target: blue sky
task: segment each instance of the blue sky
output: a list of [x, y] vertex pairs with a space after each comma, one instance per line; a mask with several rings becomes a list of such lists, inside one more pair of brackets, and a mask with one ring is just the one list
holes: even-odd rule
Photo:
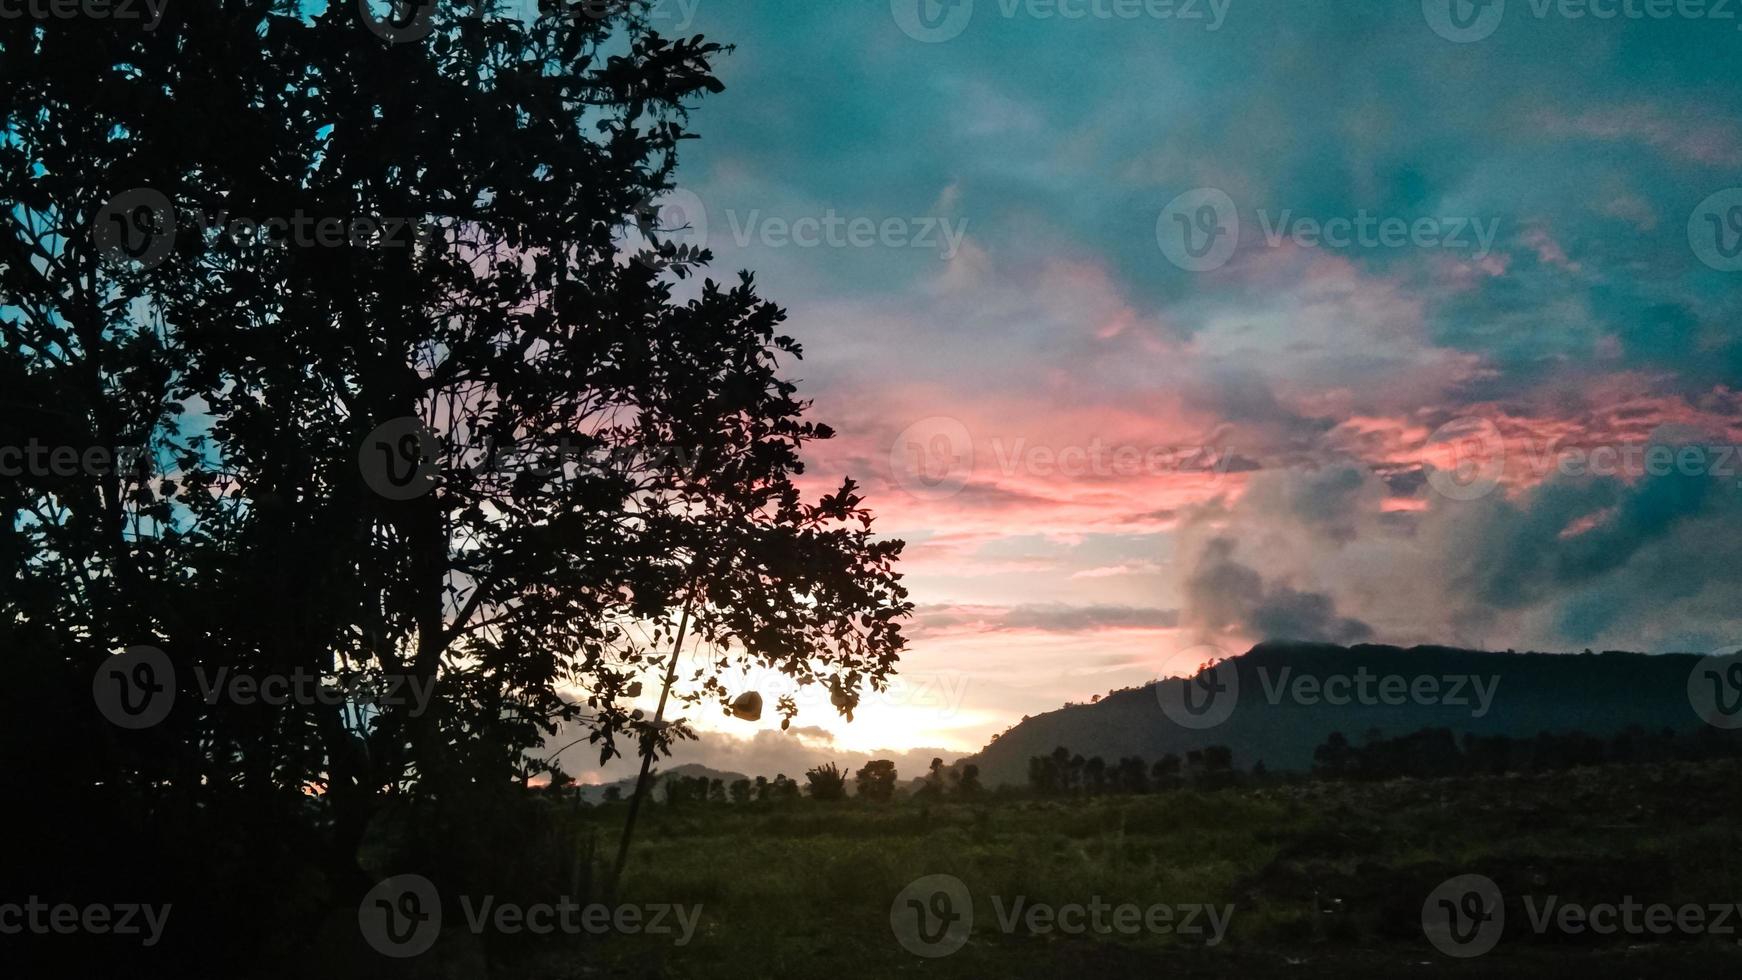
[[[793, 370], [840, 438], [815, 452], [817, 484], [850, 474], [868, 486], [884, 531], [910, 540], [908, 576], [919, 609], [907, 673], [958, 694], [944, 709], [894, 697], [847, 727], [817, 710], [812, 737], [834, 749], [972, 749], [1021, 716], [1153, 678], [1269, 637], [1551, 649], [1707, 649], [1736, 643], [1742, 583], [1741, 433], [1742, 15], [1728, 4], [1432, 0], [1191, 3], [885, 0], [755, 3], [663, 0], [655, 23], [738, 46], [719, 66], [727, 90], [700, 106], [680, 173], [682, 211], [717, 256], [714, 275], [752, 268], [767, 295], [787, 305], [807, 358]], [[752, 769], [792, 748], [766, 732], [703, 757]]]

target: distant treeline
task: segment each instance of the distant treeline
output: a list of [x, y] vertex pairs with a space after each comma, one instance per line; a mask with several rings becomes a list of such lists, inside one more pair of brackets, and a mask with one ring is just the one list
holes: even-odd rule
[[[1428, 728], [1389, 739], [1372, 730], [1361, 745], [1353, 744], [1342, 732], [1333, 732], [1314, 752], [1313, 779], [1376, 780], [1550, 771], [1618, 763], [1657, 763], [1742, 757], [1742, 732], [1703, 728], [1693, 732], [1657, 731], [1633, 727], [1606, 739], [1584, 733], [1542, 733], [1533, 737], [1487, 736], [1465, 733], [1461, 740], [1448, 728]], [[1060, 745], [1047, 755], [1031, 756], [1028, 768], [1029, 789], [1042, 797], [1146, 793], [1186, 787], [1217, 788], [1271, 776], [1261, 760], [1247, 773], [1236, 770], [1231, 749], [1216, 745], [1178, 755], [1170, 753], [1151, 763], [1133, 756], [1110, 763], [1098, 756], [1084, 757]]]
[[[1187, 752], [1184, 758], [1171, 752], [1151, 764], [1138, 757], [1124, 757], [1110, 765], [1101, 756], [1083, 757], [1060, 745], [1050, 755], [1032, 756], [1029, 761], [1029, 786], [1036, 794], [1044, 796], [1090, 795], [1143, 793], [1175, 789], [1187, 784], [1208, 789], [1230, 784], [1236, 780], [1232, 751], [1226, 746], [1216, 745]], [[1260, 761], [1253, 771], [1262, 774], [1264, 765]]]
[[[1465, 734], [1460, 738], [1448, 728], [1428, 728], [1391, 738], [1370, 730], [1359, 745], [1336, 731], [1314, 750], [1311, 774], [1272, 774], [1260, 760], [1248, 770], [1237, 769], [1232, 749], [1218, 744], [1152, 761], [1128, 756], [1111, 762], [1099, 756], [1084, 757], [1063, 746], [1028, 760], [1028, 791], [1042, 797], [1142, 794], [1186, 788], [1213, 789], [1270, 779], [1381, 780], [1550, 771], [1618, 763], [1656, 763], [1742, 757], [1742, 733], [1706, 728], [1691, 732], [1648, 731], [1635, 726], [1608, 738], [1578, 732], [1520, 737]], [[852, 773], [830, 763], [807, 770], [803, 781], [782, 775], [731, 780], [675, 774], [658, 781], [664, 802], [673, 806], [713, 803], [775, 802], [805, 798], [827, 802], [855, 796], [875, 803], [908, 796], [915, 799], [978, 798], [989, 794], [981, 782], [979, 767], [971, 763], [950, 767], [933, 758], [927, 775], [903, 788], [892, 760], [873, 760]], [[605, 803], [622, 800], [624, 790], [614, 785], [604, 792]], [[1000, 786], [998, 796], [1022, 791]]]
[[1707, 727], [1686, 733], [1666, 729], [1651, 733], [1636, 726], [1606, 738], [1579, 732], [1556, 734], [1544, 732], [1533, 737], [1487, 736], [1465, 733], [1461, 740], [1446, 728], [1430, 728], [1386, 740], [1371, 732], [1363, 745], [1356, 746], [1340, 733], [1333, 733], [1314, 752], [1313, 775], [1320, 778], [1381, 780], [1406, 776], [1420, 777], [1550, 771], [1615, 763], [1656, 763], [1742, 757], [1742, 732]]
[[[743, 803], [791, 800], [804, 796], [824, 802], [846, 799], [848, 774], [832, 762], [807, 770], [804, 784], [778, 773], [772, 781], [762, 776], [725, 781], [719, 778], [673, 774], [660, 782], [666, 804], [677, 806], [699, 803]], [[910, 792], [914, 798], [975, 797], [982, 793], [978, 766], [971, 764], [948, 769], [940, 758], [934, 758], [922, 783]], [[898, 795], [897, 771], [893, 760], [872, 760], [852, 774], [855, 796], [876, 802], [887, 801]], [[622, 787], [610, 786], [604, 793], [606, 803], [622, 800]]]

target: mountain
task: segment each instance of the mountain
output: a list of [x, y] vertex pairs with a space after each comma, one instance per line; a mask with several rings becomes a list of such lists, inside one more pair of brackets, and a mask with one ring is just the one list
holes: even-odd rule
[[1689, 731], [1702, 724], [1690, 700], [1690, 678], [1700, 658], [1692, 654], [1586, 653], [1582, 654], [1496, 653], [1440, 647], [1340, 646], [1272, 642], [1192, 676], [1115, 692], [1092, 704], [1076, 705], [1025, 719], [964, 761], [979, 765], [985, 785], [1026, 783], [1029, 759], [1062, 745], [1075, 754], [1113, 761], [1131, 755], [1148, 761], [1213, 745], [1230, 747], [1236, 768], [1248, 769], [1261, 760], [1270, 771], [1310, 769], [1314, 750], [1334, 731], [1358, 742], [1374, 729], [1390, 738], [1430, 727], [1451, 729], [1455, 734], [1526, 736], [1577, 731], [1604, 737], [1636, 725], [1648, 731]]
[[[651, 775], [649, 791], [652, 798], [658, 800], [663, 798], [661, 786], [667, 779], [675, 777], [704, 777], [710, 780], [719, 779], [728, 787], [736, 780], [749, 778], [741, 773], [717, 770], [698, 764], [684, 764], [668, 769], [657, 770]], [[623, 799], [628, 799], [633, 793], [637, 776], [629, 776], [612, 783], [583, 785], [576, 788], [582, 800], [588, 803], [598, 803], [604, 800], [607, 790], [611, 787], [617, 787]]]

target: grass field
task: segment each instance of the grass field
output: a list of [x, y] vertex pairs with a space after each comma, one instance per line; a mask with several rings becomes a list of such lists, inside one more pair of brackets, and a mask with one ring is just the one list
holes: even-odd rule
[[[505, 975], [540, 977], [1159, 976], [1272, 975], [1306, 976], [1721, 975], [1742, 967], [1736, 936], [1674, 930], [1665, 935], [1534, 930], [1524, 899], [1584, 903], [1734, 904], [1742, 877], [1742, 765], [1728, 762], [1651, 767], [1619, 766], [1520, 776], [1363, 784], [1311, 782], [1093, 799], [952, 802], [709, 804], [645, 809], [620, 901], [701, 905], [700, 925], [687, 945], [647, 935], [558, 941], [518, 952]], [[1019, 897], [1026, 904], [1231, 905], [1225, 938], [1141, 929], [1134, 935], [1005, 930], [999, 919]], [[1442, 955], [1423, 937], [1422, 904], [1440, 882], [1468, 872], [1489, 876], [1505, 897], [1505, 934], [1491, 953], [1466, 960]], [[951, 955], [927, 959], [902, 949], [892, 925], [891, 904], [914, 879], [939, 873], [960, 878], [973, 898], [972, 930], [965, 945]], [[615, 843], [624, 808], [610, 805], [563, 816], [608, 852]]]

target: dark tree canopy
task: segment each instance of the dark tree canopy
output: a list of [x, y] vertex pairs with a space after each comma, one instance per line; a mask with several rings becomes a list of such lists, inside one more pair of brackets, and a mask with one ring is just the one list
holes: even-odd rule
[[[731, 666], [773, 670], [830, 688], [843, 715], [894, 668], [910, 603], [894, 569], [902, 544], [877, 538], [854, 483], [809, 499], [795, 483], [806, 443], [830, 437], [786, 374], [803, 353], [749, 276], [697, 281], [709, 254], [675, 242], [647, 216], [672, 183], [688, 105], [714, 91], [719, 44], [659, 37], [637, 2], [544, 11], [531, 21], [441, 6], [426, 38], [388, 42], [347, 2], [305, 19], [290, 5], [235, 1], [171, 6], [153, 31], [122, 20], [0, 20], [0, 195], [9, 205], [0, 247], [0, 442], [136, 450], [119, 465], [4, 481], [0, 639], [18, 668], [7, 759], [47, 785], [145, 789], [209, 801], [240, 791], [300, 815], [310, 803], [333, 809], [342, 864], [384, 799], [439, 798], [555, 769], [539, 752], [552, 735], [590, 740], [602, 760], [645, 737], [663, 748], [691, 733], [683, 721], [655, 726], [631, 703], [669, 656], [681, 612], [708, 666], [676, 696], [681, 706], [733, 699], [715, 676]], [[173, 711], [148, 730], [120, 732], [91, 706], [92, 677], [118, 650], [161, 649], [173, 669]], [[205, 696], [200, 682], [222, 671], [349, 685], [357, 697], [276, 704]], [[15, 748], [48, 732], [61, 754], [51, 761]], [[427, 701], [387, 698], [392, 691], [429, 691]]]

